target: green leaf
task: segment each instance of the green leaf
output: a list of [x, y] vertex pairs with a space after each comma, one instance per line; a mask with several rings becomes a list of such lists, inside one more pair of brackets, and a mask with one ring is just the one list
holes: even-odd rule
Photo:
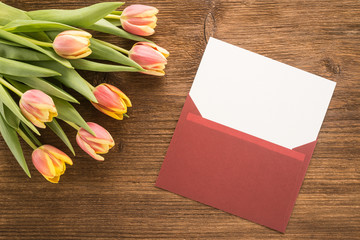
[[77, 72], [76, 70], [63, 67], [63, 66], [55, 62], [51, 61], [43, 61], [39, 62], [32, 62], [32, 64], [50, 69], [56, 70], [57, 71], [61, 73], [61, 76], [56, 76], [54, 77], [66, 86], [73, 89], [81, 94], [89, 100], [94, 102], [98, 102], [97, 101], [94, 95], [88, 85], [87, 81], [80, 76]]
[[10, 126], [16, 130], [19, 128], [20, 120], [13, 112], [9, 110], [9, 108], [0, 101], [0, 111], [4, 119], [7, 123]]
[[19, 47], [7, 45], [0, 42], [0, 55], [1, 57], [11, 59], [25, 61], [38, 61], [51, 60], [51, 58], [44, 54], [30, 49]]
[[91, 44], [90, 47], [92, 51], [92, 54], [88, 57], [97, 59], [106, 60], [110, 61], [129, 66], [137, 68], [141, 70], [142, 69], [140, 65], [123, 54], [117, 51], [110, 47], [103, 44], [103, 43], [99, 42], [95, 39], [90, 39]]
[[[10, 6], [0, 2], [0, 25], [5, 25], [12, 21], [13, 20], [31, 20], [31, 19], [27, 14], [26, 12], [16, 8]], [[30, 34], [31, 37], [41, 41], [48, 41], [49, 39], [45, 33], [43, 32], [38, 32]]]
[[26, 39], [18, 35], [0, 29], [0, 38], [2, 38], [6, 40], [14, 42], [33, 49], [45, 54], [46, 55], [68, 68], [72, 68], [71, 64], [65, 59], [59, 56], [53, 51], [40, 47]]
[[139, 36], [131, 34], [120, 28], [115, 26], [108, 21], [104, 19], [101, 19], [92, 25], [84, 28], [88, 29], [106, 33], [115, 35], [123, 38], [130, 39], [130, 40], [144, 42], [142, 41], [150, 42], [152, 42], [151, 41]]
[[95, 134], [87, 124], [85, 121], [73, 106], [69, 103], [68, 102], [58, 98], [54, 97], [53, 96], [53, 100], [57, 109], [58, 113], [57, 119], [58, 118], [62, 120], [72, 122], [83, 128], [93, 135], [95, 135]]
[[80, 29], [64, 24], [55, 22], [38, 20], [25, 20], [17, 19], [12, 21], [5, 25], [2, 29], [3, 29], [10, 32], [38, 32], [47, 31], [66, 30], [80, 30]]
[[25, 47], [21, 45], [14, 42], [9, 41], [2, 39], [0, 39], [0, 43], [3, 44], [12, 46], [21, 47]]
[[112, 24], [117, 27], [122, 25], [121, 24], [121, 23], [119, 19], [113, 19], [107, 18], [104, 20], [106, 20]]
[[24, 93], [25, 92], [31, 89], [32, 89], [32, 88], [28, 86], [16, 81], [11, 79], [7, 76], [5, 76], [6, 80], [12, 85], [20, 91]]
[[61, 65], [67, 67], [65, 68], [73, 69], [73, 68], [70, 63], [67, 59], [63, 58], [56, 54], [54, 50], [50, 49], [46, 49], [42, 48], [43, 49], [42, 52], [43, 53], [45, 54], [57, 62], [61, 64]]
[[75, 157], [75, 152], [72, 145], [67, 136], [59, 124], [56, 120], [57, 119], [53, 119], [53, 121], [51, 122], [46, 123], [47, 126], [63, 141], [73, 154]]
[[17, 135], [16, 130], [15, 130], [8, 125], [2, 116], [1, 114], [0, 116], [0, 131], [3, 138], [12, 153], [26, 174], [30, 177], [31, 177], [27, 164], [25, 160], [21, 146]]
[[40, 135], [39, 131], [38, 131], [34, 125], [23, 116], [18, 105], [17, 105], [13, 99], [7, 91], [1, 84], [0, 87], [0, 101], [2, 101], [4, 105], [6, 105], [19, 119], [23, 122], [33, 131], [37, 134]]
[[17, 81], [25, 84], [32, 88], [34, 88], [42, 91], [49, 95], [55, 96], [64, 100], [76, 103], [79, 103], [76, 99], [59, 87], [41, 78], [35, 77], [28, 77], [30, 78], [24, 77], [10, 76], [6, 76], [6, 79], [9, 79]]
[[30, 19], [30, 17], [23, 11], [19, 9], [12, 7], [1, 2], [0, 3], [0, 25], [5, 25], [9, 22], [15, 19]]
[[77, 69], [90, 71], [105, 72], [139, 72], [139, 69], [132, 67], [116, 65], [106, 64], [96, 62], [84, 59], [77, 59], [75, 60], [70, 60], [71, 64]]
[[78, 9], [70, 10], [59, 10], [55, 9], [31, 11], [27, 13], [30, 18], [36, 20], [43, 20], [62, 23], [78, 27], [85, 27], [89, 26], [93, 24], [104, 17], [124, 4], [123, 2], [103, 2], [86, 7]]
[[45, 42], [51, 42], [51, 39], [47, 36], [45, 32], [29, 32], [25, 33], [23, 32], [22, 34], [27, 37], [32, 38], [36, 40], [37, 40]]
[[21, 121], [20, 127], [22, 131], [23, 129], [23, 131], [30, 139], [30, 140], [38, 146], [41, 146], [42, 144], [35, 136], [27, 126], [22, 122]]
[[36, 66], [26, 63], [18, 61], [8, 59], [1, 57], [0, 58], [0, 73], [1, 73], [9, 75], [33, 77], [44, 77], [57, 76], [61, 75], [61, 74], [53, 70], [52, 70], [45, 68]]

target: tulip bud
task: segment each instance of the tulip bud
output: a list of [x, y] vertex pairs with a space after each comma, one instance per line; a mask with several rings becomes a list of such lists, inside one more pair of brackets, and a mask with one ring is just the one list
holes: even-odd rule
[[104, 83], [97, 86], [93, 91], [94, 95], [97, 99], [98, 103], [91, 102], [95, 108], [107, 115], [114, 118], [118, 120], [123, 120], [123, 114], [127, 113], [127, 108], [132, 106], [130, 99], [120, 90], [114, 86]]
[[165, 49], [160, 47], [155, 44], [147, 42], [137, 42], [132, 48], [129, 52], [129, 58], [136, 62], [145, 69], [144, 73], [157, 76], [161, 76], [165, 75], [164, 69], [167, 62], [167, 57], [169, 56], [169, 52]]
[[33, 151], [32, 156], [32, 161], [37, 170], [49, 181], [53, 183], [58, 183], [61, 175], [65, 172], [66, 168], [65, 163], [72, 165], [73, 163], [71, 159], [65, 153], [58, 149], [50, 145], [43, 145]]
[[135, 4], [125, 8], [120, 18], [121, 24], [124, 29], [125, 30], [130, 33], [142, 36], [149, 36], [155, 33], [154, 28], [156, 27], [157, 17], [155, 16], [159, 10], [154, 7], [143, 5]]
[[69, 30], [60, 33], [55, 38], [53, 43], [53, 47], [56, 53], [60, 56], [67, 59], [76, 59], [83, 58], [89, 56], [92, 52], [90, 48], [89, 49], [90, 43], [90, 38], [93, 36], [89, 33], [84, 31], [73, 30]]
[[92, 135], [84, 129], [82, 128], [79, 129], [76, 138], [76, 140], [79, 146], [87, 153], [93, 158], [97, 160], [102, 161], [104, 160], [104, 158], [97, 154], [106, 154], [115, 144], [115, 143], [112, 137], [108, 131], [99, 125], [95, 123], [91, 122], [87, 122], [88, 126], [93, 130], [96, 135], [96, 137]]
[[25, 92], [22, 96], [19, 103], [21, 111], [26, 118], [30, 121], [36, 126], [40, 128], [46, 128], [44, 122], [51, 122], [53, 118], [58, 115], [57, 110], [53, 101], [52, 98], [40, 90], [33, 89]]

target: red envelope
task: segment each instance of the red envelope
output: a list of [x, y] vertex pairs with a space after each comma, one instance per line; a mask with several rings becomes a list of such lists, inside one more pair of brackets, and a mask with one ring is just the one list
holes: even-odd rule
[[157, 180], [156, 185], [158, 187], [230, 213], [281, 232], [285, 231], [288, 222], [317, 141], [303, 145], [292, 150], [275, 144], [203, 118], [189, 95], [188, 96]]

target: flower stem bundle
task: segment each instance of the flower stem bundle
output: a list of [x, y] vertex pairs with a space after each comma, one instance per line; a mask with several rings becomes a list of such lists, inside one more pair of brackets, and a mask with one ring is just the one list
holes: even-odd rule
[[[32, 161], [37, 170], [50, 182], [57, 183], [65, 172], [66, 164], [72, 165], [73, 161], [67, 154], [53, 146], [41, 143], [35, 135], [40, 135], [38, 128], [50, 128], [64, 143], [75, 157], [75, 151], [66, 134], [58, 122], [60, 119], [77, 130], [76, 141], [81, 149], [97, 160], [103, 161], [104, 157], [98, 154], [106, 154], [116, 143], [108, 131], [96, 123], [86, 122], [72, 104], [80, 102], [65, 90], [70, 88], [76, 91], [91, 102], [93, 106], [101, 112], [117, 120], [128, 118], [127, 111], [132, 105], [128, 96], [115, 86], [103, 83], [95, 87], [80, 75], [77, 70], [104, 72], [136, 72], [157, 76], [163, 76], [169, 52], [144, 37], [154, 34], [157, 20], [158, 10], [154, 7], [137, 4], [118, 10], [125, 2], [105, 2], [78, 9], [70, 10], [55, 9], [31, 11], [23, 11], [0, 2], [0, 133], [17, 161], [27, 175], [31, 176], [20, 144], [19, 136], [33, 149]], [[93, 37], [89, 31], [109, 34], [135, 42], [131, 50]]]

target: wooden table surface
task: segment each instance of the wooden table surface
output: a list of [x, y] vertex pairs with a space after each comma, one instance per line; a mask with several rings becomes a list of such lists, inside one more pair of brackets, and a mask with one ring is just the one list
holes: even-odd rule
[[[48, 183], [35, 169], [28, 157], [32, 178], [27, 178], [12, 156], [1, 138], [0, 143], [0, 239], [214, 239], [360, 239], [360, 7], [360, 2], [356, 0], [189, 0], [176, 1], [172, 0], [133, 0], [126, 4], [142, 3], [155, 6], [160, 10], [156, 34], [150, 38], [171, 52], [165, 78], [159, 78], [133, 73], [83, 73], [84, 77], [95, 84], [105, 81], [119, 87], [132, 99], [134, 107], [128, 112], [132, 118], [119, 122], [99, 113], [86, 100], [75, 94], [82, 101], [78, 109], [86, 120], [100, 123], [111, 132], [117, 144], [106, 157], [105, 162], [98, 162], [90, 158], [76, 146], [75, 164], [67, 169], [59, 184]], [[319, 136], [319, 140], [285, 235], [213, 208], [154, 187], [155, 182], [187, 94], [190, 88], [209, 35], [337, 82], [337, 86]], [[101, 0], [45, 0], [4, 0], [8, 4], [26, 10], [53, 8], [71, 9], [86, 6]], [[42, 141], [66, 149], [52, 133], [43, 130]], [[129, 48], [133, 44], [104, 34], [96, 34], [98, 37]], [[75, 146], [75, 131], [63, 124]], [[25, 156], [31, 156], [31, 149], [24, 144]]]

